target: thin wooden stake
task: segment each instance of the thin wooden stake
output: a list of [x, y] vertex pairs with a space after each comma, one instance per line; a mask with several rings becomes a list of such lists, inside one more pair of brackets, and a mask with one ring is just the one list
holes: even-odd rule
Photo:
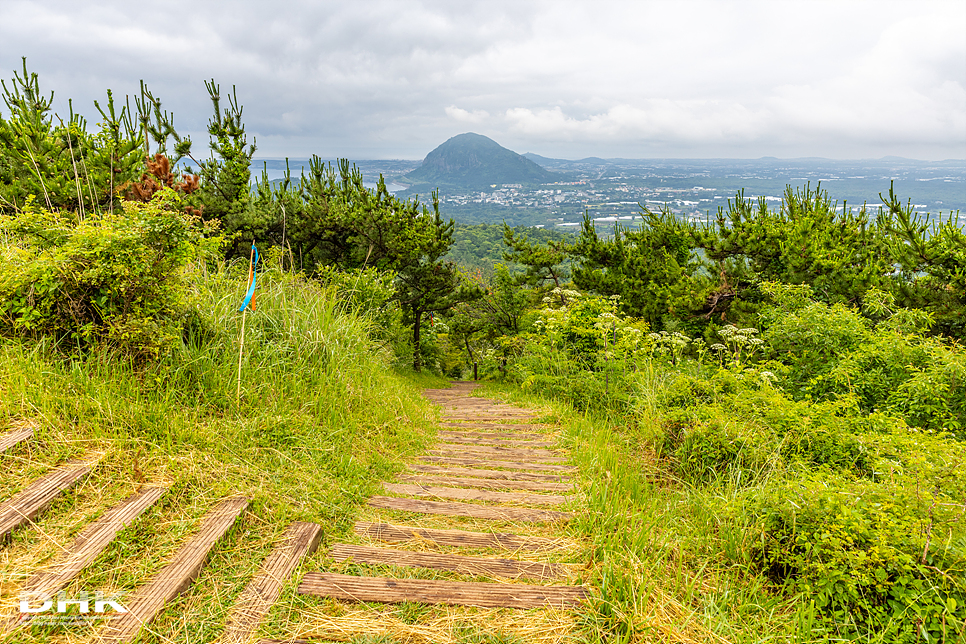
[[236, 403], [237, 405], [240, 401], [241, 373], [245, 335], [245, 325], [247, 313], [247, 305], [244, 311], [243, 309], [243, 315], [241, 331], [237, 376], [236, 399]]
[[[236, 404], [240, 403], [241, 372], [243, 357], [243, 352], [245, 337], [245, 326], [248, 307], [247, 303], [242, 312], [243, 313], [240, 342], [239, 355], [237, 374], [236, 397]], [[249, 288], [253, 278], [253, 268], [252, 264], [254, 259], [254, 239], [252, 243], [252, 248], [250, 252], [250, 258], [248, 282]]]

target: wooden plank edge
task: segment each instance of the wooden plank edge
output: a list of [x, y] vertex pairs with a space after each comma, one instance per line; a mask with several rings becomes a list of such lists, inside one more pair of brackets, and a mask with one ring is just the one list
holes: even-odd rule
[[510, 551], [521, 550], [543, 552], [560, 549], [562, 540], [549, 538], [496, 532], [477, 532], [447, 529], [434, 529], [385, 523], [378, 523], [359, 521], [353, 527], [353, 532], [361, 537], [383, 542], [394, 543], [409, 541], [428, 541], [438, 546], [481, 549], [488, 548], [497, 548]]
[[[293, 522], [286, 530], [279, 542], [264, 559], [259, 569], [237, 598], [234, 606], [226, 621], [226, 627], [218, 640], [219, 644], [243, 644], [249, 641], [281, 593], [283, 585], [304, 559], [314, 553], [321, 541], [323, 535], [322, 526], [308, 522]], [[263, 587], [268, 582], [268, 588]]]
[[2, 453], [8, 449], [13, 447], [18, 444], [33, 437], [34, 435], [34, 427], [28, 427], [16, 430], [0, 435], [0, 453]]
[[29, 522], [45, 511], [59, 496], [71, 488], [92, 471], [97, 461], [72, 460], [33, 480], [22, 490], [0, 505], [0, 544], [9, 537], [14, 530]]
[[[162, 568], [145, 584], [141, 586], [125, 604], [128, 611], [115, 617], [95, 636], [95, 641], [104, 644], [119, 644], [129, 642], [164, 609], [165, 605], [186, 590], [200, 573], [213, 547], [235, 523], [238, 517], [248, 507], [249, 499], [245, 497], [231, 497], [221, 501], [204, 516], [198, 529], [176, 552], [169, 563]], [[175, 585], [164, 586], [170, 581], [176, 581]]]
[[[152, 485], [141, 491], [127, 497], [113, 507], [104, 515], [79, 532], [71, 545], [47, 566], [35, 572], [24, 584], [21, 592], [30, 595], [43, 602], [60, 590], [93, 561], [113, 540], [116, 535], [129, 526], [167, 490], [166, 486]], [[15, 613], [0, 624], [0, 633], [11, 631], [30, 621], [31, 615]]]
[[416, 602], [420, 603], [475, 606], [487, 608], [570, 608], [579, 604], [587, 595], [586, 587], [578, 586], [538, 586], [510, 583], [487, 583], [408, 579], [397, 579], [381, 577], [357, 577], [332, 573], [311, 572], [305, 575], [297, 590], [298, 594], [328, 597], [352, 601], [370, 601], [384, 603]]
[[478, 557], [435, 552], [422, 552], [344, 543], [334, 543], [329, 552], [329, 556], [337, 562], [353, 561], [359, 563], [374, 565], [386, 565], [449, 571], [469, 575], [521, 579], [525, 578], [543, 581], [557, 579], [566, 575], [567, 568], [559, 564], [500, 558]]
[[574, 515], [568, 512], [518, 507], [492, 506], [455, 502], [441, 502], [399, 497], [372, 496], [366, 504], [371, 507], [426, 514], [437, 514], [449, 516], [462, 516], [512, 522], [518, 521], [544, 523], [570, 521]]

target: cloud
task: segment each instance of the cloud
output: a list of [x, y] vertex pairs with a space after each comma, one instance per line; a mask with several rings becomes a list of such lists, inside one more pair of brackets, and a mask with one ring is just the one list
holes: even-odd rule
[[630, 139], [643, 139], [665, 141], [680, 140], [690, 142], [707, 141], [713, 143], [741, 140], [754, 135], [754, 123], [761, 118], [739, 104], [711, 101], [654, 99], [637, 106], [623, 104], [614, 106], [605, 112], [582, 118], [568, 117], [559, 106], [552, 109], [535, 111], [525, 108], [512, 108], [504, 114], [512, 131], [543, 138], [564, 136], [570, 140], [607, 141]]
[[202, 81], [211, 78], [238, 88], [249, 132], [258, 137], [262, 153], [273, 156], [419, 157], [469, 126], [507, 146], [553, 156], [745, 156], [750, 155], [855, 157], [890, 154], [931, 157], [963, 157], [966, 146], [966, 44], [960, 32], [966, 13], [962, 0], [841, 0], [837, 2], [741, 0], [619, 1], [382, 0], [347, 3], [330, 0], [281, 1], [269, 7], [251, 0], [197, 3], [188, 14], [112, 0], [86, 2], [5, 0], [0, 6], [0, 75], [9, 76], [23, 54], [45, 88], [56, 89], [58, 110], [65, 111], [68, 96], [87, 115], [108, 86], [117, 94], [134, 93], [142, 77], [176, 115], [177, 125], [203, 141], [210, 108]]
[[464, 123], [478, 124], [488, 119], [490, 115], [486, 110], [480, 110], [468, 111], [452, 105], [445, 108], [445, 113], [452, 119], [459, 122]]

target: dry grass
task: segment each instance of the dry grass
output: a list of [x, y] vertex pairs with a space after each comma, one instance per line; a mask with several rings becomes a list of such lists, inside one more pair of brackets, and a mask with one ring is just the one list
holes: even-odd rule
[[520, 611], [505, 609], [484, 609], [465, 607], [435, 607], [422, 616], [417, 623], [410, 623], [405, 617], [405, 608], [393, 607], [363, 608], [354, 604], [330, 601], [327, 606], [304, 610], [298, 623], [293, 626], [287, 637], [300, 638], [318, 637], [336, 641], [349, 641], [362, 635], [386, 636], [397, 644], [453, 644], [466, 641], [468, 633], [481, 639], [491, 634], [503, 639], [514, 638], [521, 642], [537, 644], [556, 644], [575, 640], [578, 627], [572, 612], [546, 609], [542, 610]]

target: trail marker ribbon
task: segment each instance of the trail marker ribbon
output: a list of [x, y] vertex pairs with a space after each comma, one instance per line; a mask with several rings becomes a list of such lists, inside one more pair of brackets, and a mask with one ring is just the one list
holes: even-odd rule
[[249, 287], [244, 300], [239, 310], [241, 312], [245, 311], [251, 302], [251, 309], [255, 311], [255, 305], [252, 301], [255, 292], [257, 277], [257, 265], [259, 257], [257, 248], [252, 244], [253, 260], [250, 264]]

